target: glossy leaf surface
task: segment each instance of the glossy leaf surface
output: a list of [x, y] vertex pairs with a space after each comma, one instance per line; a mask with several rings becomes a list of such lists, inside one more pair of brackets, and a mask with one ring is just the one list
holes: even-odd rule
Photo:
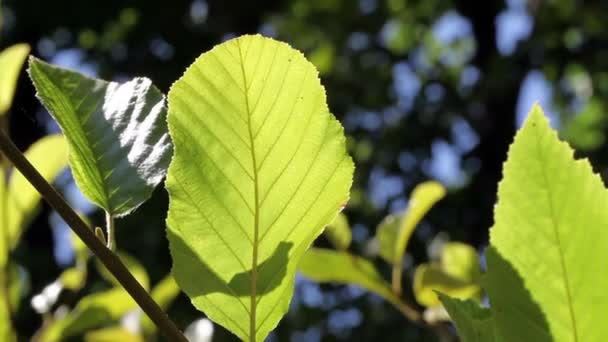
[[59, 124], [67, 138], [70, 149], [69, 159], [75, 180], [82, 191], [90, 200], [114, 216], [126, 215], [147, 199], [154, 188], [164, 177], [171, 155], [172, 148], [166, 125], [166, 113], [163, 94], [146, 78], [137, 78], [125, 83], [108, 82], [85, 76], [79, 73], [50, 65], [33, 57], [30, 61], [29, 72], [37, 91], [37, 96]]
[[167, 223], [175, 279], [197, 308], [244, 340], [262, 341], [287, 310], [293, 290], [296, 266], [311, 243], [335, 217], [348, 198], [354, 166], [346, 152], [343, 128], [328, 110], [324, 89], [321, 85], [314, 67], [302, 54], [283, 43], [259, 36], [244, 36], [221, 44], [199, 57], [169, 91], [169, 126], [175, 149], [166, 184], [171, 199]]

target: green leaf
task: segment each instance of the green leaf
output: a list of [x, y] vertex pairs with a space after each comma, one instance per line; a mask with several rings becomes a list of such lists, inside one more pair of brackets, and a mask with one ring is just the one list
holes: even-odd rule
[[0, 75], [3, 75], [0, 78], [0, 116], [4, 115], [10, 109], [13, 99], [19, 75], [23, 66], [23, 64], [30, 51], [30, 46], [27, 44], [16, 44], [0, 52]]
[[340, 250], [344, 250], [348, 249], [352, 239], [350, 227], [346, 216], [341, 212], [335, 219], [332, 223], [327, 226], [324, 231], [327, 238], [332, 244], [335, 248]]
[[427, 307], [439, 306], [440, 302], [435, 292], [436, 291], [447, 294], [452, 297], [464, 299], [472, 297], [479, 293], [479, 284], [467, 282], [455, 277], [448, 275], [438, 264], [422, 264], [417, 267], [414, 275], [413, 290], [416, 300], [420, 304]]
[[494, 326], [494, 322], [491, 311], [485, 308], [481, 308], [477, 303], [471, 300], [462, 301], [462, 300], [450, 298], [449, 296], [439, 294], [441, 301], [453, 320], [455, 324], [462, 342], [492, 342], [499, 341], [495, 335]]
[[[9, 201], [7, 210], [8, 220], [8, 228], [9, 240], [13, 249], [16, 246], [25, 228], [36, 213], [36, 210], [41, 199], [41, 195], [25, 178], [16, 168], [13, 172], [9, 181]], [[26, 157], [38, 171], [47, 181], [51, 182], [64, 170], [67, 165], [68, 154], [66, 140], [62, 135], [57, 134], [46, 136], [35, 142], [25, 153]]]
[[409, 201], [408, 207], [402, 212], [395, 215], [389, 215], [381, 222], [376, 231], [376, 238], [379, 244], [379, 252], [381, 257], [388, 262], [395, 265], [400, 265], [411, 236], [415, 228], [424, 216], [432, 207], [435, 203], [445, 196], [445, 189], [440, 183], [433, 181], [427, 181], [416, 186], [412, 192]]
[[6, 172], [4, 168], [0, 167], [0, 235], [0, 269], [4, 269], [7, 263], [8, 259], [9, 252], [8, 239], [8, 218], [6, 212], [7, 210], [8, 192], [6, 184]]
[[479, 300], [481, 292], [481, 286], [480, 282], [481, 272], [477, 251], [471, 246], [460, 242], [451, 242], [445, 244], [441, 252], [440, 263], [425, 263], [418, 265], [414, 274], [413, 287], [414, 294], [418, 303], [427, 307], [431, 307], [440, 305], [440, 301], [436, 294], [436, 291], [455, 298], [466, 299], [471, 298]]
[[84, 339], [85, 342], [113, 342], [117, 341], [124, 342], [143, 342], [145, 341], [141, 336], [137, 335], [122, 327], [116, 326], [117, 327], [112, 327], [100, 329], [89, 332], [85, 334]]
[[401, 306], [400, 299], [393, 294], [389, 285], [378, 272], [373, 264], [366, 259], [348, 253], [319, 248], [310, 248], [304, 255], [299, 265], [298, 270], [307, 277], [318, 282], [332, 282], [359, 286], [380, 296], [394, 305]]
[[399, 229], [401, 218], [400, 216], [391, 214], [386, 216], [377, 227], [375, 239], [378, 241], [379, 253], [380, 257], [390, 264], [395, 264], [395, 253], [396, 239]]
[[503, 179], [499, 185], [498, 200], [494, 214], [495, 223], [490, 232], [491, 247], [486, 251], [488, 270], [484, 280], [484, 288], [488, 294], [499, 341], [603, 341], [608, 334], [608, 326], [604, 321], [608, 300], [604, 290], [608, 287], [608, 278], [605, 274], [608, 258], [608, 210], [608, 194], [600, 177], [594, 173], [588, 161], [573, 159], [574, 151], [565, 143], [559, 140], [539, 106], [535, 105], [509, 150], [508, 158], [503, 168]]
[[166, 111], [164, 105], [164, 97], [148, 78], [137, 78], [122, 84], [87, 77], [82, 74], [53, 66], [31, 57], [29, 72], [36, 89], [38, 97], [61, 127], [67, 138], [70, 149], [69, 161], [76, 181], [83, 193], [92, 201], [114, 217], [127, 214], [149, 198], [153, 189], [164, 177], [171, 155], [171, 144], [166, 125]]
[[311, 243], [335, 217], [348, 198], [354, 166], [346, 151], [343, 128], [328, 110], [324, 89], [321, 85], [314, 67], [297, 51], [283, 43], [259, 36], [244, 36], [224, 43], [201, 55], [179, 80], [173, 85], [169, 93], [169, 128], [176, 149], [169, 169], [166, 184], [171, 199], [167, 223], [175, 279], [197, 308], [245, 341], [262, 341], [275, 326], [287, 310], [293, 291], [296, 266]]
[[99, 327], [119, 320], [127, 312], [137, 307], [137, 305], [127, 292], [121, 288], [115, 288], [110, 290], [89, 295], [81, 299], [73, 310], [63, 318], [54, 321], [45, 330], [41, 340], [46, 341], [54, 341], [65, 340], [71, 337], [77, 336], [92, 328]]
[[480, 282], [481, 272], [479, 257], [475, 248], [467, 244], [458, 242], [450, 242], [445, 244], [441, 254], [441, 269], [448, 275], [466, 282], [476, 283]]
[[409, 199], [408, 206], [401, 220], [400, 226], [397, 237], [395, 241], [395, 262], [399, 262], [402, 258], [407, 247], [410, 238], [415, 228], [421, 220], [432, 207], [437, 202], [445, 196], [446, 190], [440, 183], [433, 181], [429, 181], [420, 184], [415, 187]]

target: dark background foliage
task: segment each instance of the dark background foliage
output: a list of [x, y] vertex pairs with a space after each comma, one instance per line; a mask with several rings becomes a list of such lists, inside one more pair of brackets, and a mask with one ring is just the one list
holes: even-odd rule
[[[516, 128], [534, 100], [539, 100], [551, 117], [553, 125], [603, 173], [608, 160], [604, 143], [607, 121], [604, 111], [608, 89], [608, 29], [604, 14], [608, 7], [605, 1], [544, 0], [475, 1], [409, 0], [328, 0], [240, 1], [232, 0], [156, 1], [115, 0], [75, 1], [4, 0], [3, 9], [4, 20], [0, 48], [22, 41], [32, 45], [34, 54], [49, 61], [108, 79], [120, 80], [139, 75], [148, 76], [165, 92], [199, 54], [227, 39], [241, 34], [258, 32], [286, 41], [304, 52], [319, 68], [332, 111], [346, 127], [349, 150], [357, 165], [353, 194], [346, 211], [353, 228], [355, 253], [365, 253], [368, 239], [384, 215], [406, 207], [408, 195], [415, 184], [431, 178], [440, 180], [449, 190], [448, 196], [432, 210], [414, 236], [406, 263], [425, 262], [430, 241], [441, 231], [452, 240], [469, 242], [482, 250], [487, 241], [502, 163]], [[299, 277], [291, 309], [270, 338], [276, 341], [327, 341], [342, 340], [435, 341], [433, 334], [405, 320], [397, 311], [376, 297], [350, 287], [317, 285]], [[33, 223], [13, 257], [30, 272], [31, 290], [15, 320], [20, 334], [26, 340], [42, 322], [29, 306], [29, 297], [54, 279], [71, 259], [65, 244], [65, 230], [46, 207]], [[117, 222], [119, 246], [144, 263], [154, 284], [171, 270], [164, 229], [167, 195], [160, 187], [151, 200], [130, 216]], [[12, 110], [10, 128], [13, 139], [24, 149], [47, 132], [57, 130], [35, 98], [33, 88], [23, 72]], [[182, 328], [203, 315], [192, 307], [186, 297], [181, 295], [168, 312]], [[74, 204], [88, 213], [95, 223], [101, 224], [102, 217], [78, 197], [68, 176], [57, 182]], [[91, 292], [102, 286], [97, 273], [90, 274], [84, 293]], [[216, 326], [215, 341], [234, 340], [231, 334]], [[412, 273], [409, 267], [404, 279], [408, 290]], [[78, 297], [68, 297], [66, 303], [74, 303]], [[378, 261], [383, 273], [389, 270]]]

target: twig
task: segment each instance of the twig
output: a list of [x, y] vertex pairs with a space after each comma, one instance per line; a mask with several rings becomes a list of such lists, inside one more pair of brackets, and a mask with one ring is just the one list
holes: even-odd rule
[[101, 242], [87, 225], [67, 203], [63, 198], [37, 171], [13, 143], [4, 131], [0, 130], [0, 149], [13, 164], [42, 196], [59, 214], [77, 235], [91, 250], [120, 283], [140, 307], [157, 326], [162, 333], [171, 341], [179, 341], [188, 342], [185, 337], [170, 319], [137, 281], [118, 257], [105, 246]]

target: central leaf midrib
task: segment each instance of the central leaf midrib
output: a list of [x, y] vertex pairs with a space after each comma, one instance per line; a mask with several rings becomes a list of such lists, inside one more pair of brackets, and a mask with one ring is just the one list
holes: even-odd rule
[[254, 187], [254, 233], [252, 245], [252, 262], [250, 280], [250, 341], [254, 342], [256, 337], [256, 307], [257, 303], [256, 299], [257, 295], [257, 270], [258, 248], [259, 222], [259, 200], [258, 177], [258, 173], [256, 160], [254, 140], [251, 122], [251, 115], [249, 103], [249, 90], [245, 70], [243, 57], [239, 38], [236, 41], [239, 54], [240, 64], [243, 82], [243, 95], [245, 99], [248, 132], [252, 162], [252, 166]]
[[[545, 168], [541, 167], [541, 172], [543, 179], [546, 194], [549, 205], [550, 214], [553, 231], [556, 239], [560, 264], [561, 272], [563, 276], [564, 283], [568, 304], [569, 313], [571, 321], [574, 340], [576, 342], [578, 341], [578, 335], [575, 315], [573, 309], [573, 304], [569, 282], [569, 280], [563, 255], [563, 249], [559, 235], [559, 225], [555, 217], [555, 212], [553, 205], [550, 185], [545, 172]], [[535, 129], [536, 147], [537, 153], [539, 157], [538, 161], [544, 160], [543, 155], [539, 149], [540, 141], [539, 133]], [[537, 127], [534, 124], [533, 127]]]

